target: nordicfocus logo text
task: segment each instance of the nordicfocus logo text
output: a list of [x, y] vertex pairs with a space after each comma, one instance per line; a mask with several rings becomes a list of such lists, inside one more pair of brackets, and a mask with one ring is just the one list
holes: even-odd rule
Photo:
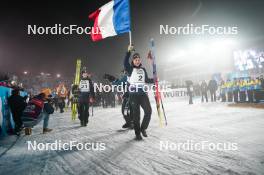
[[49, 26], [43, 27], [45, 26], [29, 25], [27, 27], [27, 34], [30, 35], [71, 35], [75, 34], [79, 35], [86, 34], [88, 35], [92, 33], [93, 34], [101, 34], [105, 32], [105, 29], [102, 27], [98, 28], [90, 27], [83, 27], [76, 25], [63, 26], [62, 24], [56, 24], [53, 26]]
[[185, 26], [174, 26], [164, 25], [160, 25], [160, 35], [201, 35], [237, 35], [238, 33], [238, 27], [236, 26], [217, 26], [205, 25], [197, 26], [193, 24], [188, 24]]
[[216, 143], [207, 141], [195, 142], [192, 140], [188, 140], [184, 142], [179, 142], [161, 141], [160, 142], [159, 146], [160, 150], [175, 151], [202, 151], [206, 150], [213, 151], [237, 151], [238, 149], [238, 145], [237, 143], [227, 142], [220, 142]]
[[[146, 84], [142, 85], [129, 85], [127, 82], [123, 83], [123, 82], [119, 85], [111, 85], [99, 83], [100, 84], [95, 83], [93, 84], [94, 86], [94, 92], [119, 92], [151, 92], [155, 91], [156, 87], [156, 85], [154, 84], [150, 85]], [[159, 89], [161, 93], [162, 92], [167, 89], [168, 89], [168, 85], [159, 85]]]
[[106, 148], [106, 144], [104, 143], [98, 142], [100, 143], [82, 143], [75, 141], [63, 142], [60, 140], [55, 140], [55, 142], [49, 143], [38, 143], [35, 141], [27, 141], [27, 145], [29, 152], [30, 150], [37, 151], [50, 151], [48, 150], [55, 151], [59, 151], [63, 150], [65, 151], [72, 150], [76, 150], [81, 151], [79, 150], [96, 151], [104, 151]]

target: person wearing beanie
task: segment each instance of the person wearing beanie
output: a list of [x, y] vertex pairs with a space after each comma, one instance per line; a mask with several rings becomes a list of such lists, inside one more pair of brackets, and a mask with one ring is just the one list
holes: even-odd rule
[[[136, 140], [142, 140], [141, 133], [144, 137], [148, 137], [146, 131], [148, 127], [151, 117], [152, 110], [147, 92], [144, 91], [144, 86], [148, 83], [154, 83], [154, 80], [148, 77], [146, 69], [142, 66], [141, 62], [140, 55], [139, 53], [134, 53], [132, 57], [132, 61], [130, 65], [129, 61], [133, 48], [134, 47], [130, 45], [128, 48], [128, 52], [126, 54], [124, 61], [124, 66], [125, 70], [128, 74], [129, 80], [128, 79], [129, 85], [129, 95], [131, 106], [133, 113], [134, 128], [136, 137]], [[144, 117], [142, 122], [140, 126], [140, 107], [142, 107], [144, 111]]]
[[79, 94], [78, 109], [79, 117], [81, 126], [87, 126], [89, 117], [89, 104], [90, 102], [93, 103], [95, 96], [93, 84], [89, 74], [88, 74], [86, 70], [83, 70], [81, 74], [81, 78], [79, 86], [80, 96]]

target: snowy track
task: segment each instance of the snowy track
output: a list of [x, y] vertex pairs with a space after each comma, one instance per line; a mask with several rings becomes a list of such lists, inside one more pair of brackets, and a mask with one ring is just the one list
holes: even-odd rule
[[[242, 108], [233, 108], [221, 103], [207, 103], [202, 104], [197, 101], [195, 105], [189, 106], [185, 100], [180, 99], [176, 102], [167, 101], [165, 105], [169, 126], [162, 128], [159, 127], [154, 105], [152, 118], [148, 132], [149, 137], [140, 142], [134, 141], [134, 132], [131, 130], [120, 130], [123, 122], [119, 107], [111, 109], [94, 108], [94, 117], [90, 117], [90, 122], [86, 128], [80, 127], [78, 120], [71, 122], [70, 111], [63, 114], [55, 113], [50, 119], [50, 128], [55, 129], [50, 133], [45, 135], [41, 134], [42, 128], [41, 124], [34, 128], [32, 136], [22, 136], [12, 145], [16, 140], [15, 136], [8, 137], [0, 141], [0, 174], [30, 174], [34, 175], [39, 174], [116, 174], [133, 174], [137, 175], [150, 174], [150, 175], [161, 174], [248, 174], [252, 175], [257, 174], [261, 175], [264, 174], [264, 109]], [[103, 151], [72, 150], [50, 151], [29, 151], [27, 147], [27, 141], [46, 142], [53, 143], [56, 139], [65, 142], [76, 140], [81, 143], [104, 142], [107, 148]], [[160, 141], [168, 141], [172, 143], [186, 142], [187, 140], [191, 140], [195, 142], [207, 141], [215, 143], [221, 142], [233, 142], [238, 144], [238, 150], [233, 151], [207, 150], [160, 150]]]

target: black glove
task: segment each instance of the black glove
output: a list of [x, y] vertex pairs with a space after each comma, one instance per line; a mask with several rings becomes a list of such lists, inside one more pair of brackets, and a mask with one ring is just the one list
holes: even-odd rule
[[117, 79], [113, 76], [108, 74], [104, 74], [104, 77], [102, 78], [109, 80], [111, 82], [115, 81]]

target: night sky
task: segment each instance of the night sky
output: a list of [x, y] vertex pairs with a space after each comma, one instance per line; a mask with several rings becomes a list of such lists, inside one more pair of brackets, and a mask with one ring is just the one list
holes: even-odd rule
[[[92, 42], [90, 36], [84, 35], [27, 35], [27, 25], [53, 26], [56, 24], [68, 25], [75, 24], [81, 26], [92, 26], [92, 21], [88, 20], [88, 15], [109, 1], [110, 0], [92, 0], [56, 1], [47, 0], [45, 1], [11, 1], [5, 4], [1, 1], [0, 10], [0, 72], [4, 71], [20, 73], [26, 70], [32, 73], [37, 74], [44, 72], [54, 74], [60, 73], [64, 76], [70, 76], [74, 74], [76, 58], [81, 58], [85, 64], [89, 71], [93, 72], [96, 77], [100, 77], [105, 73], [110, 73], [117, 76], [122, 68], [122, 62], [128, 43], [128, 34], [110, 38], [97, 42]], [[263, 36], [264, 26], [263, 22], [264, 12], [264, 0], [257, 0], [175, 0], [131, 0], [132, 29], [133, 41], [137, 51], [144, 57], [147, 54], [149, 38], [154, 37], [157, 44], [157, 56], [158, 62], [164, 69], [164, 59], [170, 54], [174, 54], [172, 45], [180, 45], [184, 42], [192, 39], [192, 37], [172, 36], [159, 35], [159, 25], [164, 24], [175, 26], [184, 25], [189, 23], [200, 24], [234, 25], [239, 27], [239, 35], [237, 36], [245, 41], [249, 41], [259, 39], [263, 42]], [[150, 71], [149, 64], [146, 68]]]

